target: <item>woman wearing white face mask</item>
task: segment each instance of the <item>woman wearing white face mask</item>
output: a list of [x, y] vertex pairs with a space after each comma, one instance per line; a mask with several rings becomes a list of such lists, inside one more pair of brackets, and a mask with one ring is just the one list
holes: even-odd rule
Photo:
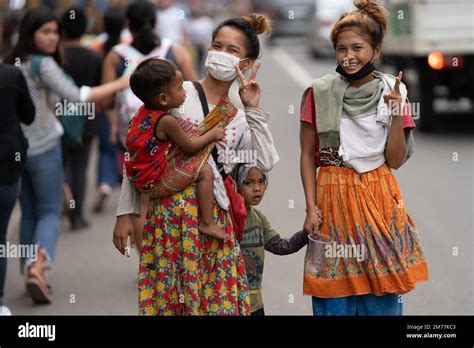
[[[238, 75], [238, 70], [235, 68], [243, 61], [248, 60], [248, 58], [241, 59], [234, 55], [224, 52], [209, 50], [205, 64], [208, 73], [215, 79], [219, 81], [233, 81]], [[245, 72], [249, 72], [248, 68]]]
[[223, 96], [227, 95], [234, 80], [239, 77], [240, 81], [239, 94], [245, 110], [239, 109], [236, 116], [226, 128], [226, 138], [216, 144], [217, 153], [208, 160], [214, 172], [215, 220], [233, 237], [227, 241], [212, 239], [198, 232], [198, 209], [194, 185], [177, 194], [160, 199], [150, 200], [148, 212], [152, 217], [145, 227], [142, 235], [135, 235], [131, 216], [140, 214], [140, 196], [128, 180], [124, 178], [117, 213], [117, 220], [114, 232], [114, 244], [123, 255], [129, 236], [132, 247], [137, 240], [140, 251], [140, 264], [138, 280], [139, 300], [139, 314], [147, 315], [249, 315], [249, 297], [244, 265], [240, 248], [233, 235], [239, 226], [231, 222], [229, 196], [226, 191], [226, 174], [230, 172], [238, 161], [233, 155], [248, 152], [256, 155], [257, 167], [266, 172], [272, 169], [279, 159], [267, 123], [269, 115], [259, 107], [260, 88], [255, 79], [260, 63], [254, 64], [260, 53], [258, 35], [270, 29], [270, 23], [264, 15], [253, 14], [249, 16], [226, 20], [215, 28], [206, 61], [207, 76], [198, 83], [186, 82], [182, 85], [186, 91], [186, 100], [179, 109], [173, 109], [171, 113], [186, 127], [194, 127], [202, 122], [205, 114], [215, 106]]

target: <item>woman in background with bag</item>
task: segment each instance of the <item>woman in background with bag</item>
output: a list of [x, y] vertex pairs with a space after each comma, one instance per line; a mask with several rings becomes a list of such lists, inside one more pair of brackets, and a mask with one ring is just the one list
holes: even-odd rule
[[[22, 129], [29, 142], [28, 156], [22, 178], [20, 198], [21, 211], [20, 244], [38, 244], [39, 253], [36, 257], [22, 260], [22, 273], [26, 265], [27, 275], [26, 284], [27, 290], [35, 303], [50, 303], [52, 299], [52, 291], [45, 278], [45, 270], [50, 268], [54, 259], [60, 224], [63, 186], [63, 176], [61, 146], [61, 140], [64, 130], [56, 115], [61, 112], [57, 110], [56, 103], [69, 102], [97, 102], [128, 86], [128, 79], [124, 78], [99, 87], [76, 86], [61, 68], [63, 62], [60, 47], [61, 36], [59, 23], [51, 10], [41, 7], [29, 9], [20, 22], [18, 43], [5, 58], [5, 63], [19, 66], [27, 82], [36, 110], [35, 120], [29, 126], [22, 125]], [[31, 65], [32, 60], [38, 61], [36, 73]]]
[[[181, 192], [165, 198], [151, 199], [148, 206], [149, 222], [145, 225], [143, 239], [139, 234], [135, 235], [131, 215], [140, 215], [140, 196], [128, 179], [124, 178], [117, 213], [117, 220], [114, 232], [114, 245], [123, 254], [130, 235], [132, 247], [136, 240], [140, 250], [140, 262], [138, 279], [139, 311], [140, 315], [249, 315], [249, 301], [247, 281], [241, 251], [234, 234], [238, 235], [231, 220], [231, 211], [236, 212], [239, 204], [245, 208], [240, 196], [236, 193], [233, 180], [228, 176], [239, 158], [226, 158], [236, 151], [254, 151], [258, 165], [266, 171], [270, 171], [279, 160], [267, 122], [269, 115], [259, 108], [260, 88], [255, 79], [259, 64], [254, 64], [260, 53], [258, 34], [268, 31], [271, 26], [264, 15], [254, 14], [247, 17], [229, 19], [219, 24], [213, 33], [213, 39], [206, 61], [207, 75], [201, 82], [185, 82], [186, 100], [181, 108], [172, 110], [171, 114], [179, 119], [183, 127], [194, 128], [202, 122], [205, 116], [219, 101], [222, 96], [227, 95], [234, 80], [240, 76], [240, 97], [246, 110], [240, 110], [228, 126], [225, 139], [217, 143], [217, 149], [208, 161], [214, 172], [214, 219], [233, 237], [226, 241], [208, 237], [198, 232], [199, 221], [195, 185], [191, 185]], [[245, 77], [241, 71], [250, 72], [250, 78]], [[243, 227], [241, 219], [237, 218], [235, 222]]]

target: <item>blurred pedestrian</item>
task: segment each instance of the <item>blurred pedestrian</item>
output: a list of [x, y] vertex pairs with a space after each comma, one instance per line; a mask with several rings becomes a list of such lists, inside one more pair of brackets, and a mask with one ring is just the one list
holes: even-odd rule
[[[93, 210], [97, 213], [102, 211], [106, 200], [116, 185], [118, 180], [117, 167], [117, 150], [118, 120], [114, 110], [110, 108], [97, 114], [98, 121], [99, 155], [97, 174], [98, 189], [96, 198], [94, 203]], [[123, 43], [131, 43], [130, 33], [125, 27], [125, 12], [123, 8], [119, 7], [109, 7], [104, 14], [103, 22], [105, 31], [99, 35], [91, 44], [91, 48], [98, 53], [104, 58], [114, 46]]]
[[196, 8], [191, 11], [192, 15], [192, 19], [187, 26], [191, 42], [196, 50], [197, 56], [196, 66], [199, 76], [203, 76], [205, 72], [204, 67], [204, 62], [207, 54], [207, 50], [210, 44], [210, 40], [214, 26], [214, 22], [212, 18], [205, 14], [203, 10]]
[[[75, 201], [73, 206], [66, 204], [68, 208], [68, 215], [71, 225], [72, 230], [80, 230], [89, 226], [89, 222], [84, 219], [84, 205], [86, 192], [87, 178], [87, 170], [92, 142], [97, 132], [97, 122], [96, 117], [98, 110], [97, 104], [94, 110], [94, 114], [83, 119], [85, 123], [81, 138], [81, 142], [76, 144], [71, 144], [67, 142], [63, 142], [63, 164], [64, 168], [65, 182], [70, 189], [71, 197], [67, 197], [66, 202]], [[81, 39], [86, 30], [87, 20], [85, 14], [81, 8], [70, 8], [65, 10], [61, 18], [61, 23], [64, 37], [63, 44], [65, 58], [64, 71], [72, 77], [76, 85], [98, 86], [101, 81], [101, 71], [102, 59], [98, 54], [87, 48], [82, 45]]]
[[50, 303], [52, 299], [52, 291], [45, 278], [45, 271], [51, 267], [54, 259], [60, 224], [63, 186], [63, 175], [61, 145], [61, 137], [64, 133], [64, 128], [57, 118], [59, 102], [63, 99], [69, 102], [96, 102], [128, 86], [128, 79], [124, 78], [99, 87], [91, 87], [87, 86], [77, 87], [62, 70], [63, 60], [60, 47], [61, 31], [59, 22], [51, 10], [43, 7], [35, 7], [28, 10], [21, 20], [19, 30], [19, 40], [13, 49], [5, 58], [5, 63], [19, 65], [28, 85], [36, 110], [35, 119], [31, 125], [21, 126], [29, 143], [28, 154], [23, 174], [20, 197], [21, 212], [20, 239], [21, 244], [35, 244], [39, 246], [39, 255], [35, 258], [21, 259], [22, 272], [26, 269], [27, 276], [26, 285], [29, 293], [35, 303]]
[[164, 39], [168, 39], [176, 43], [185, 45], [188, 37], [186, 27], [188, 19], [185, 10], [176, 5], [174, 0], [158, 0], [157, 2], [158, 8], [156, 12], [157, 21], [155, 27], [154, 25], [156, 35]]
[[100, 33], [90, 44], [90, 48], [102, 56], [105, 57], [112, 48], [114, 46], [120, 43], [131, 43], [132, 39], [131, 35], [125, 27], [125, 13], [124, 8], [112, 6], [105, 11], [103, 18], [103, 22], [104, 32]]
[[[0, 245], [7, 249], [6, 243], [7, 231], [10, 217], [17, 199], [18, 199], [20, 192], [21, 177], [26, 159], [28, 142], [24, 136], [19, 122], [29, 125], [33, 122], [35, 115], [35, 107], [29, 93], [28, 87], [24, 77], [19, 69], [2, 63], [0, 63], [0, 106], [0, 121], [2, 125], [0, 129], [0, 166], [2, 169], [0, 172]], [[10, 315], [11, 313], [8, 307], [4, 306], [3, 299], [6, 278], [7, 264], [7, 255], [0, 255], [0, 315]]]
[[[129, 76], [140, 62], [148, 57], [154, 56], [161, 58], [170, 60], [176, 64], [182, 73], [184, 80], [195, 80], [197, 77], [192, 64], [191, 58], [188, 53], [182, 46], [167, 39], [162, 39], [153, 32], [156, 22], [156, 9], [152, 2], [136, 2], [131, 4], [127, 7], [125, 16], [128, 27], [132, 35], [133, 40], [131, 44], [124, 43], [114, 46], [105, 59], [103, 67], [103, 82], [113, 81], [119, 76]], [[125, 142], [129, 122], [142, 103], [133, 93], [131, 89], [127, 89], [118, 94], [114, 104], [115, 114], [118, 120], [118, 152], [117, 157], [119, 174], [122, 174], [123, 164], [123, 156], [126, 151]], [[146, 208], [147, 197], [143, 196], [142, 206], [144, 211]]]
[[[375, 71], [374, 63], [380, 56], [388, 15], [387, 11], [373, 0], [358, 0], [354, 3], [357, 9], [340, 17], [333, 26], [331, 40], [335, 49], [339, 75], [327, 75], [313, 81], [313, 85], [304, 92], [301, 114], [301, 173], [307, 206], [304, 230], [325, 245], [324, 255], [312, 255], [312, 248], [307, 248], [303, 294], [312, 295], [313, 315], [402, 315], [403, 309], [402, 295], [414, 289], [417, 282], [428, 280], [428, 268], [415, 224], [406, 209], [398, 183], [390, 168], [398, 169], [413, 153], [412, 129], [415, 124], [406, 110], [407, 92], [400, 73], [398, 77]], [[320, 257], [317, 269], [312, 264], [313, 257]], [[321, 166], [316, 177], [316, 166]]]

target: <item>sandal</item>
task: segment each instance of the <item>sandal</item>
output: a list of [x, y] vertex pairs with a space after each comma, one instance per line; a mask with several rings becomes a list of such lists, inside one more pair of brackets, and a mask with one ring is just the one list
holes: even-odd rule
[[44, 277], [45, 257], [44, 252], [40, 249], [40, 254], [37, 261], [35, 262], [28, 268], [28, 272], [26, 282], [26, 289], [28, 293], [35, 303], [40, 304], [50, 304], [52, 301], [52, 295], [51, 286], [48, 285]]
[[43, 282], [39, 279], [35, 277], [29, 277], [26, 282], [26, 288], [29, 294], [33, 300], [36, 304], [48, 304], [52, 303], [52, 293], [51, 286]]

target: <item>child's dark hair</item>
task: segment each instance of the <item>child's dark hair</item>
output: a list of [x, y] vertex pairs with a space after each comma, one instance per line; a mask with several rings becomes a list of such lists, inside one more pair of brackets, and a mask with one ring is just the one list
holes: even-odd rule
[[161, 93], [166, 91], [170, 83], [176, 75], [177, 67], [172, 61], [155, 58], [149, 58], [139, 64], [130, 77], [130, 86], [132, 91], [145, 105], [152, 109], [156, 104], [156, 97]]
[[353, 2], [357, 10], [343, 14], [334, 24], [330, 35], [330, 39], [334, 47], [336, 48], [337, 38], [340, 33], [348, 28], [354, 28], [360, 32], [360, 34], [368, 38], [371, 45], [374, 49], [382, 44], [388, 21], [388, 13], [386, 9], [374, 1], [376, 0], [357, 0]]
[[247, 38], [247, 57], [253, 60], [258, 58], [261, 50], [258, 35], [262, 33], [271, 33], [271, 24], [269, 20], [264, 14], [254, 13], [248, 16], [244, 16], [239, 18], [233, 18], [225, 20], [218, 24], [214, 30], [212, 36], [213, 41], [222, 27], [229, 26], [240, 30]]
[[66, 39], [77, 39], [81, 38], [84, 34], [86, 30], [87, 24], [87, 19], [85, 14], [83, 10], [77, 7], [73, 7], [68, 9], [64, 11], [61, 17], [61, 22], [65, 40]]

